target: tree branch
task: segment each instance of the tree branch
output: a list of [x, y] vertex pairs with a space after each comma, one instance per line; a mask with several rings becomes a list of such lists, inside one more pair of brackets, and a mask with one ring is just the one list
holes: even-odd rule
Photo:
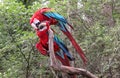
[[53, 32], [50, 28], [49, 31], [49, 45], [50, 59], [51, 67], [55, 70], [60, 71], [65, 73], [74, 74], [86, 76], [88, 78], [99, 78], [95, 76], [95, 75], [88, 71], [84, 69], [80, 68], [71, 67], [62, 65], [59, 65], [55, 57], [54, 53], [53, 40], [54, 34], [53, 36]]

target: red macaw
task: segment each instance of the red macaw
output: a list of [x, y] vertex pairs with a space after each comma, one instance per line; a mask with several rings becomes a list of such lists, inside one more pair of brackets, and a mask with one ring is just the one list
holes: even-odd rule
[[59, 26], [60, 30], [67, 36], [76, 50], [81, 57], [85, 65], [87, 61], [87, 60], [85, 56], [85, 55], [80, 47], [76, 42], [74, 38], [73, 38], [71, 34], [66, 27], [66, 26], [70, 26], [73, 30], [73, 28], [63, 16], [55, 12], [50, 8], [44, 8], [37, 10], [33, 15], [30, 20], [30, 22], [31, 26], [35, 28], [36, 30], [38, 26], [41, 22], [45, 22], [45, 21], [49, 22], [49, 25], [55, 25]]
[[[68, 49], [61, 39], [57, 37], [59, 36], [55, 35], [54, 36], [54, 41], [53, 42], [55, 43], [53, 43], [55, 55], [56, 58], [61, 61], [62, 64], [66, 66], [70, 66], [70, 62], [68, 61], [73, 61], [74, 59], [70, 53]], [[36, 47], [42, 55], [49, 56], [49, 54], [48, 50], [49, 50], [48, 46], [49, 32], [48, 34], [49, 27], [50, 26], [46, 24], [48, 23], [41, 23], [38, 27], [38, 29], [36, 29], [36, 33], [40, 40], [39, 41], [36, 45]], [[71, 78], [76, 78], [76, 75], [71, 75]]]
[[[69, 59], [70, 61], [74, 60], [74, 59], [69, 52], [68, 48], [66, 46], [60, 38], [59, 39], [57, 35], [54, 35], [54, 45], [53, 43], [54, 47], [54, 51], [57, 59], [59, 59], [63, 65], [68, 66], [70, 66]], [[36, 45], [36, 47], [40, 52], [42, 55], [47, 55], [48, 56], [49, 55], [48, 48], [49, 50], [48, 46], [48, 42], [49, 36], [48, 32], [49, 28], [49, 25], [46, 25], [47, 24], [46, 23], [42, 23], [42, 24], [46, 24], [44, 25], [40, 25], [39, 27], [40, 28], [36, 30], [36, 33], [40, 40]]]

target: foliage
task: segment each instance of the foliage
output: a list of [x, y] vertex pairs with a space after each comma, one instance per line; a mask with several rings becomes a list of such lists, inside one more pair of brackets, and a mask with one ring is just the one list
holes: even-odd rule
[[[49, 7], [53, 8], [58, 12], [67, 18], [69, 22], [73, 25], [74, 29], [74, 33], [72, 30], [72, 33], [78, 44], [80, 44], [88, 59], [87, 69], [95, 74], [100, 77], [105, 78], [116, 78], [120, 73], [120, 65], [119, 61], [120, 55], [120, 34], [119, 36], [120, 30], [120, 11], [119, 7], [120, 3], [119, 0], [70, 0], [58, 0], [60, 1], [52, 0], [40, 0], [42, 1], [36, 0], [30, 0], [30, 2], [27, 0], [3, 0], [0, 4], [0, 77], [5, 78], [31, 78], [29, 77], [36, 78], [54, 78], [54, 76], [49, 68], [48, 69], [49, 64], [47, 59], [48, 58], [43, 56], [36, 50], [35, 45], [38, 40], [34, 30], [32, 28], [29, 23], [29, 20], [32, 15], [38, 8], [45, 7]], [[110, 5], [111, 7], [112, 5], [112, 15], [111, 17], [115, 22], [114, 26], [109, 26], [109, 24], [106, 24], [107, 20], [105, 19], [109, 18], [106, 14], [101, 12], [105, 3]], [[82, 67], [82, 63], [80, 57], [78, 56], [66, 37], [62, 35], [61, 36], [61, 32], [60, 35], [64, 40], [69, 49], [72, 53], [72, 55], [76, 58], [74, 66], [78, 67]], [[59, 33], [60, 32], [57, 28], [58, 32]]]

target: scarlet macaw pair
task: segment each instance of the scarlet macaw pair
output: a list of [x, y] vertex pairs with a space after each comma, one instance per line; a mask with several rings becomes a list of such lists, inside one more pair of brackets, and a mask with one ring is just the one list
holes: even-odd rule
[[[48, 48], [48, 34], [49, 36], [48, 32], [49, 28], [51, 25], [55, 25], [59, 26], [60, 30], [67, 36], [76, 50], [81, 57], [84, 63], [85, 64], [86, 64], [86, 60], [87, 62], [85, 55], [82, 50], [76, 42], [75, 40], [70, 33], [66, 27], [66, 26], [70, 26], [73, 30], [73, 28], [63, 16], [55, 12], [50, 8], [44, 8], [40, 9], [35, 12], [30, 20], [30, 22], [31, 26], [35, 29], [40, 40], [36, 45], [36, 47], [40, 52], [41, 54], [45, 55], [49, 55]], [[74, 59], [70, 53], [68, 49], [61, 39], [59, 39], [55, 34], [54, 37], [54, 50], [56, 58], [60, 60], [63, 65], [70, 66], [69, 59], [70, 61], [74, 60]]]

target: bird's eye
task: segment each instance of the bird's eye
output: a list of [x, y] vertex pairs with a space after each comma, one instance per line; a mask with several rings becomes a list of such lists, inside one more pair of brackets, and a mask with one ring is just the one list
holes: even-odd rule
[[36, 24], [37, 28], [40, 24], [40, 22], [36, 23]]
[[43, 29], [45, 27], [43, 25], [39, 27], [39, 29]]

